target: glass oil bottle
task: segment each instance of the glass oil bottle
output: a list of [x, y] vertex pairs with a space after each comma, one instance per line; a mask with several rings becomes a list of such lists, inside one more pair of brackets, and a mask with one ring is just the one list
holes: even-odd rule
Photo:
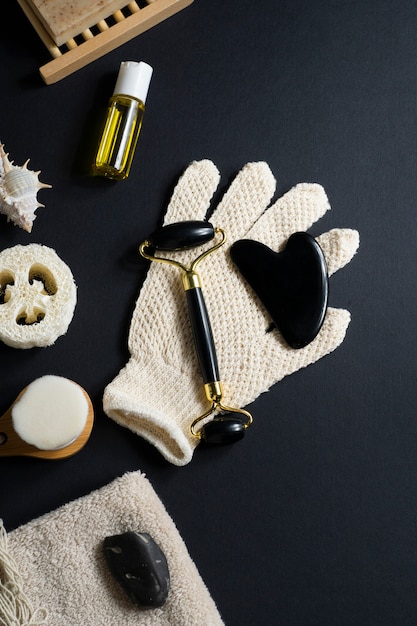
[[92, 174], [116, 180], [126, 179], [130, 171], [144, 116], [146, 99], [153, 70], [151, 66], [143, 62], [125, 61], [121, 63], [118, 76], [112, 97], [110, 99], [104, 126], [92, 166]]

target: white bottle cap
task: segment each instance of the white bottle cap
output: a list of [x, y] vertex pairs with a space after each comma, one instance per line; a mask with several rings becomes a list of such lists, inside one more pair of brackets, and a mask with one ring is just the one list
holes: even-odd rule
[[136, 98], [140, 100], [145, 104], [149, 86], [153, 70], [151, 66], [144, 62], [125, 61], [121, 63], [113, 95], [120, 94], [128, 95]]

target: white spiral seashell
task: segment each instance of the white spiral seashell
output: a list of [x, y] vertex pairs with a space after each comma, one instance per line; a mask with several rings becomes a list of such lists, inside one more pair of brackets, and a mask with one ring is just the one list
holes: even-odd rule
[[8, 160], [8, 154], [4, 150], [4, 145], [0, 143], [0, 212], [6, 215], [8, 219], [21, 228], [30, 233], [32, 229], [33, 222], [36, 217], [35, 213], [36, 209], [45, 206], [37, 201], [37, 195], [38, 191], [43, 188], [51, 188], [51, 185], [39, 181], [39, 177], [40, 171], [33, 171], [28, 169], [29, 158], [22, 166], [15, 166], [13, 161]]

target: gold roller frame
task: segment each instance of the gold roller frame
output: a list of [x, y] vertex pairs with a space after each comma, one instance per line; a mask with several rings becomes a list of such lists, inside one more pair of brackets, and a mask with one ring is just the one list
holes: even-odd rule
[[147, 5], [141, 9], [136, 1], [127, 3], [125, 7], [76, 36], [61, 46], [57, 46], [31, 8], [26, 0], [18, 0], [19, 4], [49, 51], [53, 59], [38, 69], [46, 85], [55, 83], [154, 26], [190, 5], [194, 0], [146, 0]]

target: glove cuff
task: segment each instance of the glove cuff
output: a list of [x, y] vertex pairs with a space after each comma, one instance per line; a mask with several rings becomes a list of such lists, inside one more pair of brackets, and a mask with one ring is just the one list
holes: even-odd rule
[[189, 432], [189, 426], [195, 417], [207, 410], [207, 404], [202, 383], [197, 380], [192, 383], [194, 377], [188, 372], [182, 372], [173, 366], [159, 361], [157, 367], [154, 362], [144, 365], [131, 358], [126, 365], [105, 389], [103, 399], [103, 411], [117, 423], [128, 428], [154, 445], [169, 462], [179, 466], [185, 465], [191, 461], [194, 450], [200, 441]]

